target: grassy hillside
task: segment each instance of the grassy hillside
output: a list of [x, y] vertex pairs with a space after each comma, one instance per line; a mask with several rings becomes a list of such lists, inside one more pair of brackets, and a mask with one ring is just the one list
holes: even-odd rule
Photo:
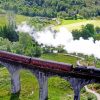
[[[95, 27], [98, 26], [100, 27], [100, 23], [99, 25], [100, 21], [99, 19], [95, 20], [88, 20], [84, 19], [72, 20], [68, 20], [60, 19], [61, 24], [60, 22], [60, 24], [55, 26], [54, 29], [59, 30], [60, 27], [65, 27], [69, 30], [72, 31], [74, 29], [80, 29], [82, 25], [91, 24], [93, 24]], [[23, 15], [17, 15], [15, 16], [16, 22], [16, 24], [19, 24], [24, 21], [30, 22], [29, 23], [37, 28], [45, 26], [52, 24], [56, 24], [56, 21], [51, 20], [43, 19], [42, 20], [38, 18], [25, 16]], [[8, 20], [7, 22], [7, 16], [4, 14], [0, 14], [0, 26], [2, 26], [6, 24], [7, 24]]]
[[[17, 25], [18, 24], [24, 21], [27, 21], [29, 17], [28, 17], [21, 15], [17, 15], [15, 16], [16, 20]], [[0, 17], [0, 26], [2, 26], [8, 23], [7, 16], [5, 14], [1, 14]]]
[[0, 14], [0, 26], [2, 26], [6, 24], [7, 22], [7, 20], [5, 14]]
[[[50, 25], [52, 25], [56, 24], [56, 21], [55, 20], [51, 20], [47, 18], [35, 17], [30, 17], [22, 15], [15, 15], [15, 17], [16, 25], [20, 24], [20, 23], [25, 21], [26, 22], [32, 26], [33, 26], [37, 29], [35, 30], [41, 30], [41, 29]], [[9, 17], [5, 14], [1, 14], [0, 17], [0, 26], [3, 26], [8, 23], [8, 19], [6, 18]]]
[[[73, 100], [73, 91], [69, 83], [70, 82], [65, 81], [65, 80], [58, 77], [53, 77], [48, 80], [48, 88], [49, 96], [49, 100]], [[23, 70], [20, 72], [21, 86], [21, 92], [19, 98], [19, 100], [39, 100], [39, 96], [38, 98], [39, 92], [39, 87], [37, 79], [32, 75], [33, 74], [28, 71]], [[0, 100], [18, 100], [18, 96], [14, 95], [11, 95], [10, 86], [11, 88], [10, 81], [10, 76], [7, 70], [5, 69], [7, 68], [0, 68], [0, 90], [3, 92], [0, 92]], [[60, 61], [70, 63], [75, 63], [77, 59], [76, 58], [72, 58], [68, 56], [65, 56], [61, 54], [56, 55], [51, 54], [50, 56], [45, 54], [46, 55], [42, 55], [42, 58], [47, 59], [56, 60], [57, 62], [57, 58], [59, 62]], [[97, 100], [92, 98], [95, 98], [94, 95], [91, 95], [85, 92], [84, 88], [81, 93], [81, 100]]]
[[54, 27], [56, 28], [53, 28], [59, 30], [60, 27], [65, 27], [69, 30], [72, 31], [74, 29], [80, 29], [82, 25], [91, 24], [93, 24], [95, 27], [98, 26], [100, 27], [100, 23], [99, 25], [100, 21], [99, 19], [95, 20], [90, 20], [80, 19], [82, 20], [78, 19], [80, 20], [61, 20], [61, 24]]
[[76, 63], [79, 58], [68, 56], [70, 55], [58, 54], [54, 54], [50, 53], [52, 54], [44, 54], [40, 57], [47, 60], [52, 60], [60, 62], [68, 63], [76, 65]]

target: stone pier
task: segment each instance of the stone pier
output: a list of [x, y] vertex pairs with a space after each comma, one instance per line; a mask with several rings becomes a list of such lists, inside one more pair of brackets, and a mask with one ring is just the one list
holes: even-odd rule
[[39, 72], [38, 83], [39, 81], [39, 97], [40, 99], [38, 100], [48, 100], [48, 77], [45, 73], [41, 72]]

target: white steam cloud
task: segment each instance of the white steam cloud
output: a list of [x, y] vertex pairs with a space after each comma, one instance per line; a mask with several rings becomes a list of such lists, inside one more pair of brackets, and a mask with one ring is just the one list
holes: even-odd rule
[[26, 33], [33, 34], [34, 30], [35, 31], [34, 27], [29, 26], [26, 22], [22, 22], [22, 24], [17, 26], [17, 27], [16, 31], [25, 32]]
[[78, 53], [82, 53], [86, 55], [93, 55], [98, 58], [100, 58], [100, 41], [95, 41], [95, 44], [93, 38], [89, 38], [88, 40], [85, 40], [81, 38], [78, 40], [73, 40], [73, 36], [72, 36], [71, 32], [70, 32], [65, 28], [64, 27], [60, 28], [60, 31], [55, 33], [56, 32], [52, 32], [52, 31], [47, 29], [43, 31], [37, 32], [35, 32], [35, 34], [31, 34], [32, 33], [33, 33], [34, 29], [28, 25], [27, 24], [23, 24], [23, 26], [21, 25], [19, 25], [17, 30], [22, 32], [26, 32], [28, 33], [32, 35], [39, 44], [41, 44], [41, 43], [45, 45], [51, 46], [51, 45], [56, 47], [60, 45], [63, 45], [65, 50], [69, 53], [74, 53], [74, 52]]
[[66, 46], [66, 44], [71, 42], [73, 39], [72, 34], [64, 28], [62, 27], [59, 32], [55, 33], [56, 32], [51, 32], [50, 30], [46, 30], [39, 32], [37, 32], [37, 34], [38, 38], [35, 39], [39, 42], [37, 43], [42, 43], [42, 44], [51, 46], [51, 45], [56, 47], [60, 45], [62, 45]]

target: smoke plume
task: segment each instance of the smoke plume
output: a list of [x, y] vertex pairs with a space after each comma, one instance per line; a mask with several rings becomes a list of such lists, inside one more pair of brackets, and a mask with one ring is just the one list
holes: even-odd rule
[[[56, 47], [60, 45], [63, 45], [65, 50], [69, 53], [82, 53], [86, 55], [94, 55], [94, 57], [100, 58], [100, 41], [95, 41], [95, 44], [93, 38], [89, 38], [88, 40], [83, 40], [85, 39], [81, 38], [78, 40], [73, 40], [73, 37], [71, 32], [70, 32], [65, 28], [64, 27], [60, 28], [60, 31], [58, 32], [51, 31], [50, 29], [46, 29], [42, 31], [37, 32], [35, 31], [34, 33], [34, 28], [33, 28], [26, 24], [21, 25], [23, 26], [19, 25], [17, 30], [22, 32], [26, 32], [30, 34], [34, 37], [36, 41], [40, 44], [42, 43], [44, 45], [52, 46]], [[33, 33], [35, 34], [32, 34]]]

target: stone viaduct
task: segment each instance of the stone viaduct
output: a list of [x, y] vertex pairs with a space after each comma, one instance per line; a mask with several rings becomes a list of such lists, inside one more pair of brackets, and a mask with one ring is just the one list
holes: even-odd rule
[[21, 88], [20, 81], [19, 71], [22, 69], [24, 69], [28, 70], [33, 73], [36, 77], [39, 83], [39, 100], [48, 100], [48, 78], [55, 76], [58, 76], [70, 82], [71, 85], [74, 91], [74, 100], [80, 100], [80, 91], [85, 85], [93, 83], [100, 83], [99, 79], [94, 77], [93, 78], [91, 77], [87, 77], [87, 75], [83, 77], [82, 75], [78, 76], [76, 72], [76, 75], [64, 73], [58, 73], [52, 70], [52, 71], [47, 70], [49, 71], [44, 70], [46, 69], [42, 70], [44, 69], [39, 69], [35, 67], [33, 66], [35, 65], [30, 65], [22, 63], [17, 62], [13, 60], [13, 61], [8, 60], [10, 59], [4, 59], [4, 58], [0, 56], [0, 64], [1, 64], [7, 68], [10, 74], [11, 78], [11, 92], [14, 94], [20, 92]]

